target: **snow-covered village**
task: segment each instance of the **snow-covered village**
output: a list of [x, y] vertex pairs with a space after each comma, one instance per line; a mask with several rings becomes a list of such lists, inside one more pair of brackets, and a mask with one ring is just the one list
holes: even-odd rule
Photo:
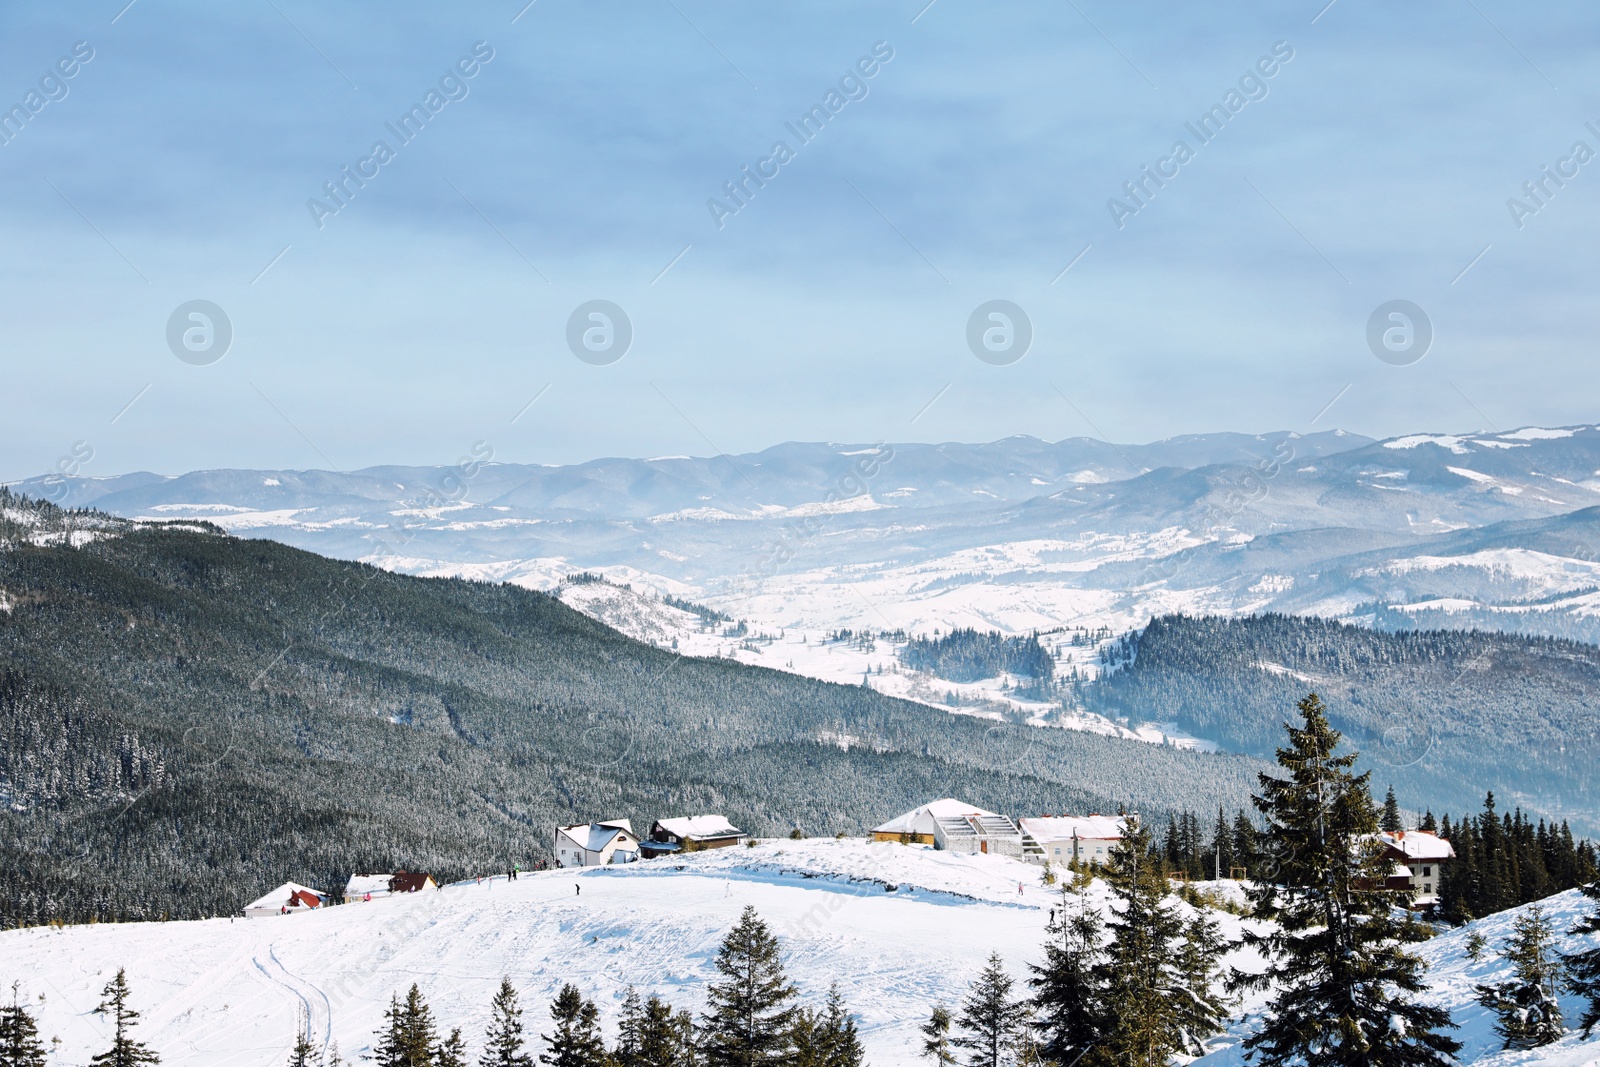
[[0, 8], [0, 865], [0, 1067], [1600, 1067], [1600, 300], [1599, 8], [1577, 2], [1125, 2], [460, 0], [451, 4], [14, 0]]

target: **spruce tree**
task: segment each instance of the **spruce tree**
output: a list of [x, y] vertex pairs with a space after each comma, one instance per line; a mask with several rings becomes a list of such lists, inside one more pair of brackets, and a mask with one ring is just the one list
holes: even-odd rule
[[966, 1062], [972, 1067], [1001, 1067], [1015, 1044], [1025, 1016], [1025, 1003], [1011, 998], [1013, 979], [1005, 972], [1001, 956], [996, 952], [991, 954], [984, 970], [974, 982], [964, 1003], [959, 1021], [960, 1033], [952, 1042], [953, 1046], [970, 1051]]
[[435, 1067], [467, 1067], [467, 1061], [465, 1043], [459, 1028], [453, 1028], [449, 1037], [438, 1048], [435, 1055]]
[[823, 1064], [827, 1067], [863, 1067], [864, 1052], [853, 1016], [847, 1011], [838, 984], [834, 983], [831, 987], [823, 1012], [815, 1016], [818, 1043], [823, 1051]]
[[1101, 1039], [1106, 1023], [1104, 1016], [1104, 982], [1099, 970], [1104, 956], [1104, 925], [1098, 912], [1080, 903], [1070, 908], [1066, 891], [1047, 928], [1043, 964], [1030, 965], [1033, 975], [1028, 984], [1035, 990], [1032, 1002], [1035, 1012], [1034, 1025], [1041, 1037], [1041, 1054], [1045, 1059], [1061, 1064], [1072, 1064]]
[[575, 985], [568, 983], [563, 985], [551, 1008], [555, 1033], [542, 1036], [549, 1047], [538, 1059], [549, 1067], [603, 1067], [607, 1058], [600, 1030], [598, 1009], [593, 1002], [585, 999]]
[[484, 1050], [479, 1059], [479, 1067], [532, 1067], [533, 1058], [523, 1051], [525, 1043], [518, 995], [508, 978], [504, 977], [491, 1005], [491, 1017]]
[[634, 1067], [685, 1067], [694, 1061], [692, 1022], [685, 1012], [675, 1015], [670, 1005], [653, 993], [645, 1002], [638, 1030], [638, 1047]]
[[1527, 1050], [1549, 1044], [1559, 1039], [1564, 1033], [1562, 1014], [1557, 998], [1561, 977], [1561, 960], [1554, 950], [1554, 934], [1548, 918], [1541, 907], [1534, 905], [1514, 920], [1512, 937], [1504, 943], [1501, 956], [1513, 965], [1514, 977], [1506, 981], [1476, 986], [1479, 1003], [1495, 1012], [1498, 1018], [1495, 1030], [1504, 1040], [1503, 1049]]
[[0, 1067], [46, 1067], [46, 1055], [44, 1047], [39, 1041], [36, 1022], [29, 1011], [20, 1003], [18, 983], [12, 983], [12, 1004], [0, 1009]]
[[1379, 824], [1366, 776], [1351, 773], [1357, 754], [1335, 755], [1341, 736], [1328, 723], [1322, 701], [1313, 693], [1299, 702], [1300, 724], [1286, 724], [1290, 744], [1275, 754], [1286, 777], [1262, 774], [1255, 806], [1266, 818], [1265, 846], [1275, 875], [1248, 890], [1253, 918], [1269, 925], [1265, 932], [1246, 931], [1246, 942], [1261, 950], [1271, 965], [1265, 974], [1234, 973], [1239, 987], [1273, 990], [1261, 1029], [1244, 1040], [1245, 1049], [1268, 1066], [1307, 1063], [1331, 1067], [1444, 1067], [1461, 1044], [1441, 1031], [1454, 1026], [1447, 1012], [1416, 1001], [1423, 990], [1423, 963], [1402, 946], [1427, 937], [1421, 924], [1395, 917], [1410, 894], [1384, 888], [1391, 868], [1375, 835]]
[[707, 1011], [702, 1018], [703, 1052], [711, 1067], [766, 1067], [784, 1062], [790, 1050], [790, 1033], [795, 1009], [789, 1005], [797, 990], [786, 978], [777, 941], [751, 905], [745, 907], [740, 920], [722, 943], [714, 964], [722, 979], [707, 986]]
[[[303, 1018], [302, 1023], [297, 1027], [296, 1040], [291, 1050], [288, 1067], [317, 1067], [316, 1060], [316, 1049], [310, 1040]], [[0, 1058], [0, 1065], [5, 1064], [4, 1060]]]
[[1380, 822], [1380, 829], [1386, 832], [1396, 832], [1404, 829], [1399, 807], [1392, 786], [1387, 790]]
[[1199, 1041], [1220, 1029], [1222, 1007], [1211, 987], [1219, 941], [1214, 927], [1198, 926], [1198, 943], [1185, 948], [1185, 921], [1176, 903], [1168, 898], [1167, 879], [1148, 857], [1149, 834], [1136, 820], [1130, 820], [1122, 840], [1112, 850], [1104, 873], [1112, 892], [1113, 910], [1106, 924], [1111, 938], [1096, 973], [1100, 1003], [1096, 1010], [1100, 1034], [1085, 1062], [1120, 1067], [1162, 1067], [1177, 1053], [1197, 1048]]
[[102, 990], [103, 999], [96, 1011], [103, 1014], [110, 1013], [114, 1027], [113, 1043], [110, 1049], [92, 1058], [91, 1063], [99, 1067], [136, 1067], [143, 1064], [155, 1064], [160, 1062], [158, 1055], [132, 1039], [130, 1032], [140, 1015], [128, 1005], [129, 990], [124, 969], [119, 968], [117, 974]]
[[1198, 908], [1184, 928], [1184, 939], [1172, 964], [1177, 978], [1172, 987], [1177, 1046], [1182, 1054], [1198, 1057], [1203, 1054], [1205, 1039], [1224, 1030], [1233, 1004], [1232, 999], [1219, 989], [1222, 956], [1232, 945], [1223, 937], [1219, 923], [1202, 908]]
[[618, 1067], [639, 1067], [643, 1029], [645, 1025], [644, 1004], [635, 987], [631, 984], [627, 987], [619, 1017], [618, 1042], [611, 1056]]
[[951, 1067], [958, 1062], [953, 1052], [950, 1034], [952, 1022], [951, 1012], [943, 1005], [935, 1005], [928, 1020], [920, 1029], [923, 1039], [921, 1055], [932, 1060], [934, 1067]]
[[[1566, 986], [1570, 992], [1587, 998], [1588, 1005], [1579, 1024], [1586, 1040], [1600, 1019], [1600, 944], [1590, 948], [1563, 956], [1566, 972]], [[1585, 896], [1597, 902], [1594, 911], [1580, 919], [1570, 930], [1570, 934], [1579, 936], [1600, 933], [1600, 883], [1589, 883], [1581, 888]]]

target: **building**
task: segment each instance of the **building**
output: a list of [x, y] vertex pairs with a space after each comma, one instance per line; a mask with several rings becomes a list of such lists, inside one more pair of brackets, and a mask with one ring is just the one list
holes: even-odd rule
[[1386, 885], [1390, 889], [1408, 891], [1412, 894], [1412, 908], [1430, 909], [1438, 905], [1443, 866], [1455, 858], [1455, 852], [1449, 841], [1433, 833], [1418, 829], [1379, 833], [1377, 837], [1385, 846], [1385, 858], [1394, 864]]
[[287, 882], [243, 908], [244, 917], [251, 918], [287, 914], [299, 914], [308, 912], [324, 905], [326, 897], [317, 890], [291, 882]]
[[747, 840], [747, 835], [721, 815], [699, 815], [658, 820], [653, 824], [649, 840], [640, 842], [641, 855], [647, 858], [679, 852], [689, 852], [737, 845]]
[[558, 867], [584, 867], [633, 862], [640, 858], [639, 843], [628, 819], [595, 823], [579, 824], [558, 828], [555, 835], [554, 852]]
[[937, 819], [970, 816], [993, 817], [997, 814], [952, 798], [943, 798], [929, 803], [905, 813], [871, 830], [873, 841], [890, 841], [911, 844], [934, 844]]
[[991, 814], [965, 814], [961, 815], [936, 817], [934, 824], [934, 844], [937, 849], [964, 854], [994, 854], [1020, 859], [1024, 857], [1022, 830], [1007, 816]]
[[1101, 864], [1108, 862], [1111, 849], [1124, 837], [1126, 818], [1118, 816], [1096, 815], [1083, 816], [1044, 816], [1020, 819], [1020, 828], [1024, 836], [1026, 858], [1036, 862]]
[[408, 893], [437, 888], [431, 875], [421, 872], [409, 872], [401, 870], [391, 874], [358, 874], [351, 877], [344, 892], [344, 901], [348, 903], [378, 899], [399, 893]]

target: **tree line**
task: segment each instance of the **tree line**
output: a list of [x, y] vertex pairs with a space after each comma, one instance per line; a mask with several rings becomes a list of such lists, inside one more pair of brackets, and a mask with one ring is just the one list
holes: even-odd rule
[[[922, 1030], [924, 1055], [937, 1066], [1165, 1067], [1173, 1057], [1203, 1055], [1205, 1040], [1221, 1030], [1242, 991], [1269, 993], [1261, 1024], [1243, 1042], [1247, 1054], [1269, 1064], [1312, 1063], [1329, 1067], [1449, 1067], [1460, 1048], [1450, 1014], [1425, 1000], [1425, 964], [1409, 947], [1432, 935], [1409, 907], [1409, 890], [1387, 888], [1392, 863], [1377, 832], [1398, 813], [1390, 795], [1382, 812], [1370, 794], [1370, 773], [1354, 773], [1358, 753], [1339, 750], [1342, 739], [1314, 693], [1299, 702], [1299, 723], [1288, 726], [1288, 744], [1277, 751], [1278, 773], [1262, 773], [1253, 803], [1266, 825], [1255, 838], [1260, 869], [1246, 891], [1249, 916], [1260, 922], [1229, 941], [1203, 907], [1186, 909], [1175, 899], [1150, 834], [1135, 820], [1102, 869], [1113, 903], [1105, 915], [1066, 888], [1051, 915], [1042, 962], [1029, 965], [1028, 994], [1019, 995], [998, 954], [993, 955], [957, 1011], [937, 1004]], [[1513, 967], [1510, 979], [1478, 987], [1479, 1000], [1495, 1012], [1506, 1048], [1536, 1047], [1564, 1034], [1554, 992], [1559, 984], [1588, 998], [1584, 1036], [1600, 1021], [1600, 946], [1555, 959], [1551, 931], [1533, 913], [1500, 950]], [[1226, 952], [1253, 947], [1266, 963], [1260, 970], [1223, 965]], [[1571, 932], [1600, 933], [1599, 906]], [[1600, 884], [1584, 888], [1600, 906]]]

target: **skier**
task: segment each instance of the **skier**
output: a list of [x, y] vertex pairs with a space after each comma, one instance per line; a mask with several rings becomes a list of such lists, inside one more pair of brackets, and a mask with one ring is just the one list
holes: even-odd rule
[[575, 883], [575, 895], [581, 896], [581, 884]]

